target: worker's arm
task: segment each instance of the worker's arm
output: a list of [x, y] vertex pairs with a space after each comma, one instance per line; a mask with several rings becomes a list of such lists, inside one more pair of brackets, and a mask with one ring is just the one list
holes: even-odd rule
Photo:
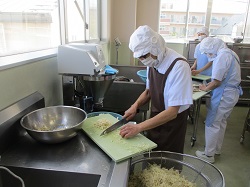
[[192, 70], [192, 75], [194, 76], [201, 73], [202, 72], [210, 67], [211, 67], [212, 63], [213, 62], [208, 62], [205, 66], [198, 70]]
[[142, 106], [148, 102], [149, 102], [151, 98], [150, 95], [149, 89], [146, 89], [139, 97], [129, 109], [125, 111], [123, 118], [127, 118], [125, 119], [130, 120], [136, 115], [137, 112], [137, 109], [141, 106]]
[[196, 70], [197, 62], [197, 58], [194, 62], [194, 63], [191, 67], [191, 71], [194, 70]]
[[140, 123], [135, 125], [133, 124], [127, 124], [122, 127], [121, 126], [120, 135], [124, 138], [130, 138], [134, 136], [143, 131], [151, 129], [166, 123], [171, 120], [176, 118], [179, 110], [180, 106], [174, 106], [170, 107], [166, 110], [163, 111], [157, 115], [152, 118], [151, 118]]
[[204, 84], [199, 85], [199, 89], [205, 91], [209, 91], [214, 89], [220, 86], [221, 85], [221, 81], [214, 79], [214, 80], [206, 85]]

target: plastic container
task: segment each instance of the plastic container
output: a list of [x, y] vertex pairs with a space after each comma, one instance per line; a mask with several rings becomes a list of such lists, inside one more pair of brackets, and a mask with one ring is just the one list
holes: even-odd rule
[[147, 70], [139, 70], [138, 72], [137, 70], [137, 75], [140, 77], [143, 82], [146, 82], [147, 76]]
[[98, 112], [94, 112], [90, 113], [87, 114], [87, 118], [98, 116], [101, 114], [109, 114], [118, 119], [119, 120], [123, 119], [122, 118], [122, 115], [121, 115], [117, 113], [109, 112], [102, 111]]

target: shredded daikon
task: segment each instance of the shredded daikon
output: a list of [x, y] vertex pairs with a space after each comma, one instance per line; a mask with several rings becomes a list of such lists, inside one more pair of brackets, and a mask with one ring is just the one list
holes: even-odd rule
[[[117, 145], [119, 145], [124, 148], [123, 149], [123, 150], [127, 150], [130, 153], [134, 153], [135, 151], [139, 153], [144, 151], [148, 148], [152, 146], [151, 145], [150, 143], [140, 143], [140, 140], [138, 143], [137, 141], [139, 135], [133, 138], [129, 139], [125, 139], [121, 137], [119, 133], [119, 129], [117, 129], [113, 131], [104, 136], [102, 136], [103, 139], [108, 138], [109, 141]], [[119, 120], [112, 116], [110, 118], [110, 114], [101, 114], [98, 116], [92, 117], [87, 119], [86, 121], [90, 120], [91, 122], [89, 126], [85, 125], [85, 129], [89, 128], [90, 129], [88, 133], [93, 134], [98, 134], [102, 133], [99, 131], [102, 131], [106, 129], [118, 121]], [[95, 126], [95, 128], [92, 127]], [[133, 142], [135, 143], [130, 143]], [[150, 150], [149, 148], [148, 151]]]
[[44, 125], [44, 126], [39, 127], [34, 130], [43, 131], [48, 131], [52, 130], [48, 127]]
[[34, 130], [41, 131], [51, 131], [62, 130], [67, 129], [67, 127], [61, 124], [59, 125], [48, 126], [44, 125], [40, 126], [41, 127], [34, 128]]
[[107, 128], [112, 125], [110, 121], [105, 118], [104, 118], [97, 120], [94, 124], [94, 126], [102, 130], [106, 129]]
[[138, 172], [131, 174], [129, 178], [128, 187], [178, 187], [195, 187], [197, 186], [193, 183], [192, 183], [180, 175], [178, 171], [171, 168], [171, 169], [162, 168], [158, 165], [156, 164], [152, 164], [154, 165], [149, 165], [149, 167], [140, 172]]

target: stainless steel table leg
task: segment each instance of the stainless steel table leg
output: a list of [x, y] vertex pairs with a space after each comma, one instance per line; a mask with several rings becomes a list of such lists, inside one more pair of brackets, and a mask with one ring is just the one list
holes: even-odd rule
[[194, 101], [194, 112], [195, 110], [194, 115], [194, 123], [193, 130], [193, 134], [191, 138], [191, 146], [193, 147], [195, 143], [196, 139], [196, 135], [198, 126], [198, 122], [200, 110], [201, 98], [199, 99]]
[[191, 121], [192, 124], [194, 124], [194, 118], [195, 108], [194, 104], [190, 106], [189, 112], [188, 116]]
[[249, 108], [245, 121], [243, 128], [242, 134], [240, 140], [241, 145], [244, 141], [245, 136], [245, 132], [247, 129], [247, 128], [249, 125], [248, 121], [249, 121], [250, 112], [250, 108]]

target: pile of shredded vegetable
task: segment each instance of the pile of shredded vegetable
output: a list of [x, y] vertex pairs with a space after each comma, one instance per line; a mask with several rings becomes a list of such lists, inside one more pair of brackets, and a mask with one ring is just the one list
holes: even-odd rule
[[110, 126], [112, 125], [110, 121], [105, 118], [104, 118], [97, 120], [94, 124], [94, 126], [102, 130], [104, 130]]
[[43, 131], [50, 131], [52, 130], [48, 127], [44, 125], [42, 126], [37, 128], [34, 130]]
[[35, 129], [35, 130], [42, 131], [53, 131], [64, 130], [68, 128], [69, 127], [67, 127], [62, 124], [59, 125], [49, 126], [44, 125]]
[[130, 175], [129, 180], [128, 187], [196, 187], [196, 185], [187, 180], [182, 176], [181, 176], [177, 170], [171, 169], [161, 168], [158, 164], [154, 164], [152, 165], [140, 172], [134, 173]]
[[147, 151], [149, 151], [153, 148], [151, 147], [154, 146], [152, 142], [146, 139], [140, 134], [139, 134], [134, 137], [129, 139], [125, 139], [121, 137], [119, 133], [120, 129], [119, 128], [109, 133], [104, 136], [99, 136], [103, 130], [107, 129], [109, 127], [118, 121], [119, 119], [109, 114], [100, 114], [99, 116], [95, 116], [87, 118], [84, 124], [83, 128], [89, 135], [95, 137], [98, 133], [98, 137], [102, 137], [104, 141], [108, 143], [113, 143], [114, 147], [114, 148], [119, 145], [119, 147], [122, 147], [123, 151], [125, 150], [129, 153], [134, 154], [135, 152], [139, 154], [139, 153]]

